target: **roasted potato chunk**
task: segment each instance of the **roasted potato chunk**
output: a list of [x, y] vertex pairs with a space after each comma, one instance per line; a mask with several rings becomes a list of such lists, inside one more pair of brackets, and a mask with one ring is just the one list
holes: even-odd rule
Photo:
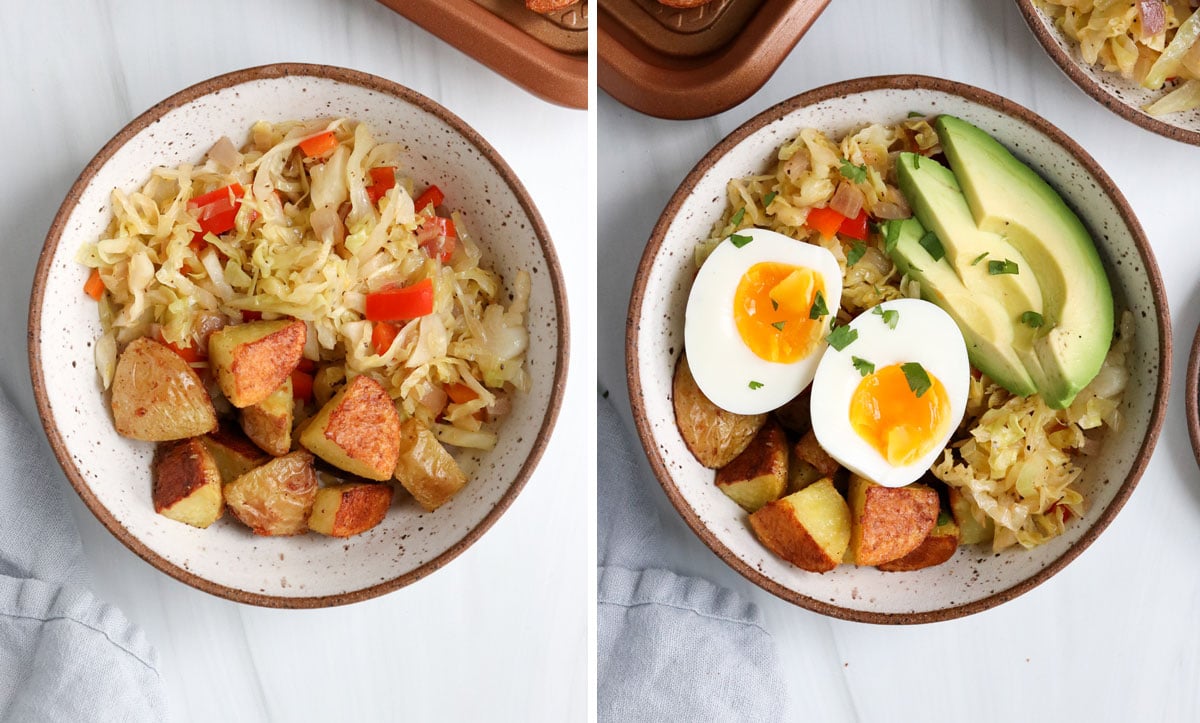
[[747, 511], [753, 513], [766, 504], [782, 496], [787, 485], [788, 471], [788, 446], [783, 428], [774, 419], [769, 419], [762, 427], [745, 450], [727, 465], [717, 471], [715, 482], [719, 489]]
[[794, 452], [797, 458], [813, 466], [822, 477], [832, 477], [842, 466], [822, 448], [816, 438], [814, 433], [810, 430], [794, 446]]
[[394, 475], [404, 488], [428, 511], [433, 511], [448, 501], [466, 485], [467, 479], [452, 456], [439, 442], [433, 432], [425, 428], [415, 419], [408, 419], [401, 425], [400, 452]]
[[129, 344], [118, 359], [113, 379], [111, 404], [117, 433], [130, 438], [145, 441], [169, 441], [202, 435], [217, 429], [217, 420], [212, 401], [200, 379], [184, 359], [164, 345], [148, 338], [139, 338]]
[[271, 536], [295, 535], [305, 532], [318, 489], [312, 454], [300, 450], [275, 459], [242, 475], [224, 487], [225, 500], [231, 512], [258, 535]]
[[291, 443], [294, 409], [292, 383], [290, 376], [283, 384], [264, 400], [241, 410], [240, 420], [242, 428], [248, 437], [263, 450], [274, 456], [281, 456], [288, 453], [291, 448]]
[[841, 563], [851, 538], [851, 514], [848, 505], [829, 478], [824, 478], [795, 493], [769, 503], [750, 516], [751, 527], [762, 544], [781, 558], [806, 571], [822, 573], [833, 569]]
[[309, 529], [324, 535], [344, 538], [354, 536], [374, 527], [384, 519], [393, 497], [393, 488], [388, 484], [348, 483], [319, 489], [308, 522]]
[[269, 457], [238, 430], [233, 427], [222, 424], [217, 430], [201, 438], [203, 443], [213, 458], [220, 472], [223, 483], [228, 483], [245, 473], [268, 461]]
[[727, 465], [745, 449], [765, 422], [767, 415], [741, 415], [728, 412], [718, 407], [705, 397], [696, 384], [685, 359], [682, 355], [677, 364], [673, 382], [673, 402], [676, 424], [687, 447], [701, 464], [709, 468], [718, 469]]
[[152, 466], [152, 498], [155, 511], [171, 519], [200, 528], [206, 528], [222, 516], [223, 508], [221, 477], [217, 464], [198, 437], [163, 443], [157, 447]]
[[282, 385], [299, 363], [307, 337], [307, 326], [300, 320], [279, 320], [254, 322], [226, 327], [210, 335], [208, 345], [209, 357], [222, 392], [234, 407], [243, 408], [256, 404], [264, 400]]
[[930, 487], [916, 483], [900, 488], [883, 487], [857, 475], [851, 475], [848, 497], [852, 515], [852, 528], [850, 550], [856, 565], [879, 565], [903, 557], [918, 547], [934, 527], [938, 516], [939, 504], [937, 493]]
[[913, 571], [941, 564], [952, 558], [958, 547], [960, 534], [959, 527], [948, 512], [939, 512], [936, 525], [926, 538], [911, 552], [895, 560], [876, 566], [881, 570], [891, 572]]
[[300, 444], [331, 464], [350, 473], [372, 480], [387, 480], [393, 476], [400, 453], [400, 421], [393, 402], [381, 384], [366, 376], [357, 376], [326, 403], [306, 427], [300, 437]]
[[773, 415], [787, 431], [799, 436], [807, 434], [811, 429], [811, 386], [790, 401], [774, 411]]
[[950, 487], [948, 491], [949, 500], [953, 517], [960, 529], [960, 544], [974, 544], [992, 541], [994, 534], [994, 521], [989, 517], [979, 512], [979, 517], [976, 517], [976, 509], [969, 499], [957, 488]]
[[541, 14], [548, 13], [565, 8], [580, 2], [582, 0], [525, 0], [525, 4], [528, 9], [534, 12]]

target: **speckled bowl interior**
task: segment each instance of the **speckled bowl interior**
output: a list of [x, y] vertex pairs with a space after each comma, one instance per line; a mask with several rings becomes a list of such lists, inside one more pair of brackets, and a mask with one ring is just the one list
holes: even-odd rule
[[[1166, 403], [1170, 358], [1170, 333], [1164, 292], [1150, 248], [1126, 202], [1108, 178], [1082, 150], [1050, 124], [1015, 104], [970, 86], [914, 75], [855, 80], [818, 89], [784, 102], [746, 123], [713, 149], [686, 178], [658, 222], [640, 265], [630, 309], [627, 355], [631, 399], [640, 436], [652, 466], [672, 502], [694, 531], [725, 561], [756, 584], [796, 604], [837, 617], [880, 623], [926, 622], [965, 615], [1005, 601], [1043, 581], [1081, 552], [1112, 519], [1136, 484], [1157, 437]], [[947, 564], [915, 572], [891, 573], [845, 565], [823, 575], [804, 572], [768, 552], [750, 531], [746, 513], [716, 488], [713, 473], [693, 459], [676, 428], [671, 400], [672, 372], [683, 345], [684, 311], [694, 272], [693, 249], [723, 213], [728, 179], [763, 172], [769, 167], [779, 146], [806, 127], [820, 128], [835, 138], [870, 122], [895, 123], [912, 111], [958, 115], [994, 135], [1046, 178], [1080, 214], [1096, 240], [1115, 292], [1117, 311], [1131, 310], [1137, 328], [1130, 368], [1137, 370], [1124, 396], [1125, 425], [1086, 458], [1079, 487], [1088, 501], [1085, 516], [1069, 525], [1065, 534], [1034, 550], [1014, 549], [995, 555], [987, 547], [963, 546]]]
[[1155, 91], [1147, 90], [1134, 81], [1123, 77], [1119, 73], [1106, 71], [1099, 65], [1089, 65], [1084, 60], [1078, 43], [1069, 38], [1053, 21], [1049, 16], [1037, 7], [1035, 0], [1016, 0], [1026, 21], [1041, 45], [1067, 76], [1089, 95], [1111, 111], [1144, 128], [1172, 139], [1200, 146], [1200, 108], [1162, 116], [1151, 116], [1141, 109], [1166, 95], [1166, 90]]
[[[476, 540], [509, 505], [531, 473], [545, 445], [558, 410], [566, 367], [567, 329], [562, 283], [552, 245], [536, 209], [509, 167], [471, 128], [436, 103], [394, 83], [361, 73], [323, 66], [275, 65], [224, 75], [181, 92], [141, 115], [108, 144], [85, 169], [63, 205], [48, 236], [35, 283], [30, 316], [30, 360], [37, 401], [47, 435], [68, 477], [99, 520], [130, 548], [159, 569], [209, 592], [256, 605], [311, 607], [352, 602], [406, 585], [439, 568]], [[399, 494], [383, 524], [347, 541], [313, 534], [281, 538], [256, 537], [228, 515], [207, 530], [196, 529], [155, 514], [151, 502], [150, 445], [117, 436], [93, 363], [93, 341], [101, 332], [95, 304], [80, 291], [87, 271], [73, 260], [80, 245], [99, 236], [109, 222], [111, 189], [136, 190], [148, 179], [151, 167], [201, 162], [210, 146], [224, 134], [240, 145], [254, 121], [343, 116], [367, 122], [379, 138], [408, 146], [403, 170], [419, 187], [437, 183], [447, 194], [447, 205], [460, 210], [485, 252], [484, 262], [510, 281], [519, 269], [531, 271], [532, 287], [528, 325], [531, 336], [526, 362], [534, 385], [530, 393], [514, 396], [512, 413], [499, 425], [499, 442], [492, 452], [459, 456], [471, 482], [455, 499], [435, 512], [426, 514], [407, 494]]]

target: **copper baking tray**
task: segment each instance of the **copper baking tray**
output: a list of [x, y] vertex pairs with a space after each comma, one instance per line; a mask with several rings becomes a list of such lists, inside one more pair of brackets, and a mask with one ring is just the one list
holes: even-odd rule
[[557, 104], [582, 109], [587, 107], [587, 50], [588, 0], [547, 15], [540, 15], [526, 9], [523, 0], [378, 0], [383, 4], [539, 97]]
[[600, 0], [598, 34], [598, 82], [601, 88], [626, 105], [647, 114], [670, 119], [690, 119], [711, 116], [741, 103], [764, 84], [827, 5], [830, 0], [714, 0], [697, 8], [677, 9], [664, 6], [656, 0]]

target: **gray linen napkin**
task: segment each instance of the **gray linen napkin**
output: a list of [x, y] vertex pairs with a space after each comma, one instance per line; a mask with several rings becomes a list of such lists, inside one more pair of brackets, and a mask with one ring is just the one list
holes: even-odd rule
[[658, 491], [654, 481], [642, 474], [639, 464], [641, 451], [625, 432], [610, 401], [598, 399], [598, 449], [605, 462], [598, 470], [598, 540], [597, 675], [598, 720], [602, 723], [635, 723], [643, 721], [778, 721], [784, 718], [785, 693], [775, 646], [757, 607], [735, 592], [694, 577], [682, 576], [659, 567], [670, 562], [659, 557], [661, 524], [650, 497]]
[[0, 389], [0, 722], [23, 723], [29, 721], [161, 721], [167, 717], [163, 685], [157, 671], [157, 655], [140, 629], [132, 625], [117, 609], [96, 599], [89, 591], [80, 540], [63, 493], [67, 485], [41, 434], [34, 431]]

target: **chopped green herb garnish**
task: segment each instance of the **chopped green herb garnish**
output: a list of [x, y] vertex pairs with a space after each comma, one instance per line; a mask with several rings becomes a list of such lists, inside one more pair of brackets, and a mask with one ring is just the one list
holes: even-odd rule
[[847, 253], [847, 266], [850, 267], [854, 266], [859, 261], [860, 261], [867, 251], [867, 247], [864, 242], [855, 240], [852, 244], [850, 249]]
[[819, 289], [816, 294], [810, 310], [809, 318], [813, 320], [819, 319], [829, 314], [828, 309], [822, 293]]
[[976, 265], [988, 255], [988, 252], [984, 252], [971, 261], [970, 264], [972, 266]]
[[1027, 311], [1021, 314], [1020, 318], [1020, 322], [1032, 328], [1040, 328], [1044, 323], [1044, 319], [1041, 314], [1033, 311]]
[[914, 154], [914, 161], [913, 159], [914, 168], [919, 169], [920, 162], [921, 156], [920, 154]]
[[1015, 274], [1019, 274], [1019, 269], [1017, 264], [1010, 260], [1006, 259], [1002, 261], [993, 260], [988, 262], [988, 271], [990, 275]]
[[771, 298], [771, 302], [773, 309], [777, 311], [779, 307], [779, 305], [777, 301]]
[[942, 526], [950, 523], [952, 518], [948, 513], [944, 511], [940, 511], [936, 522], [936, 526]]
[[891, 254], [898, 242], [901, 228], [899, 222], [895, 221], [890, 221], [886, 224], [885, 243], [885, 253]]
[[745, 214], [745, 207], [743, 206], [730, 218], [730, 223], [735, 226], [739, 226], [742, 222], [744, 218]]
[[756, 390], [761, 388], [765, 385], [757, 381], [750, 381], [748, 387], [752, 390]]
[[918, 242], [929, 254], [935, 262], [940, 260], [945, 257], [945, 252], [941, 242], [933, 231], [928, 231]]
[[845, 158], [841, 158], [840, 172], [843, 177], [855, 183], [861, 183], [865, 181], [867, 175], [865, 166], [859, 166], [852, 163]]
[[884, 310], [881, 305], [873, 308], [872, 313], [882, 317], [883, 322], [891, 329], [895, 329], [898, 322], [899, 312], [893, 309]]
[[915, 111], [908, 111], [908, 118], [922, 118], [926, 116], [926, 114], [921, 112]]
[[783, 331], [786, 324], [786, 320], [776, 322], [771, 325], [779, 331]]
[[929, 376], [920, 363], [914, 362], [911, 362], [900, 365], [910, 388], [919, 399], [932, 385]]
[[857, 339], [858, 335], [857, 331], [848, 326], [838, 326], [832, 330], [826, 338], [827, 342], [837, 351], [842, 351]]
[[763, 203], [764, 209], [768, 208], [777, 196], [776, 192], [773, 191], [766, 194], [763, 198]]
[[753, 237], [745, 235], [734, 234], [730, 236], [730, 240], [735, 247], [741, 248], [753, 241]]
[[875, 372], [875, 365], [869, 361], [856, 356], [852, 356], [852, 362], [854, 366], [859, 372], [861, 376], [865, 377]]

